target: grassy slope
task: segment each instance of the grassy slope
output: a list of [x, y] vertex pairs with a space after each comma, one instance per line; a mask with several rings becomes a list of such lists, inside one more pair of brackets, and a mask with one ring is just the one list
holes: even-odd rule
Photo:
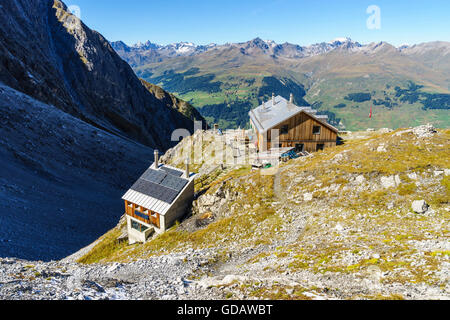
[[167, 92], [161, 88], [146, 81], [142, 79], [141, 80], [142, 83], [149, 92], [153, 94], [156, 98], [164, 103], [168, 106], [175, 109], [187, 117], [192, 120], [202, 121], [204, 120], [196, 109], [190, 104], [178, 98], [172, 94]]
[[[407, 81], [399, 79], [393, 79], [389, 81], [380, 76], [372, 78], [331, 79], [320, 83], [311, 88], [306, 96], [306, 100], [312, 103], [322, 103], [321, 111], [327, 110], [335, 113], [337, 117], [343, 119], [346, 130], [359, 130], [363, 128], [381, 128], [385, 127], [394, 128], [412, 127], [420, 125], [424, 123], [432, 123], [437, 127], [442, 128], [446, 128], [450, 126], [450, 114], [448, 110], [423, 110], [423, 106], [420, 102], [412, 104], [399, 102], [399, 106], [389, 109], [384, 106], [374, 105], [373, 99], [381, 100], [385, 97], [384, 92], [386, 92], [388, 97], [394, 100], [395, 93], [393, 88], [398, 85], [403, 88], [407, 86]], [[346, 93], [363, 92], [372, 93], [372, 100], [365, 102], [355, 102], [344, 99]], [[436, 93], [430, 87], [426, 87], [421, 91]], [[342, 109], [334, 108], [340, 104], [346, 104], [347, 107]], [[370, 107], [374, 108], [372, 119], [369, 119]], [[345, 91], [341, 89], [344, 85], [346, 87]], [[389, 85], [390, 89], [385, 88]]]
[[[117, 245], [115, 241], [118, 231], [113, 230], [103, 238], [102, 242], [79, 261], [85, 263], [116, 261], [127, 261], [177, 251], [184, 251], [188, 248], [216, 248], [220, 263], [227, 263], [227, 254], [232, 252], [235, 257], [245, 248], [256, 248], [254, 255], [237, 267], [239, 273], [257, 273], [266, 276], [279, 276], [288, 271], [294, 274], [304, 272], [321, 275], [327, 273], [339, 277], [353, 275], [357, 278], [366, 277], [371, 269], [376, 268], [385, 274], [381, 282], [387, 284], [400, 283], [406, 285], [421, 283], [438, 287], [444, 285], [438, 273], [450, 252], [437, 249], [418, 250], [417, 243], [438, 243], [447, 241], [449, 234], [448, 223], [450, 216], [448, 209], [450, 194], [450, 176], [433, 177], [434, 170], [448, 168], [450, 137], [450, 130], [445, 130], [429, 139], [417, 140], [412, 133], [396, 135], [399, 131], [387, 134], [367, 133], [360, 138], [348, 140], [345, 145], [325, 150], [308, 159], [293, 160], [280, 168], [280, 186], [274, 187], [276, 177], [261, 175], [245, 167], [231, 172], [211, 184], [208, 193], [212, 194], [220, 187], [239, 194], [238, 199], [229, 202], [229, 215], [215, 221], [204, 228], [189, 232], [177, 226], [145, 245]], [[411, 213], [411, 201], [425, 198], [435, 212], [429, 215], [419, 215]], [[403, 182], [397, 187], [385, 189], [380, 187], [380, 178], [397, 174]], [[259, 288], [252, 291], [257, 297], [282, 298], [287, 297], [270, 295], [265, 288]], [[362, 174], [369, 183], [358, 186], [354, 178]], [[315, 200], [311, 202], [302, 201], [305, 192], [312, 192]], [[296, 231], [295, 224], [300, 219], [307, 221], [301, 231]], [[389, 152], [381, 154], [375, 150], [383, 142]], [[420, 184], [408, 177], [410, 173], [418, 174]], [[344, 155], [341, 161], [334, 160], [337, 154]], [[338, 223], [344, 231], [336, 230]], [[380, 256], [374, 258], [374, 252]]]
[[[207, 92], [200, 90], [193, 89], [185, 93], [181, 93], [174, 89], [174, 94], [198, 108], [201, 113], [201, 108], [207, 105], [228, 104], [232, 104], [236, 102], [251, 102], [253, 106], [258, 105], [258, 92], [262, 85], [262, 79], [273, 74], [272, 68], [264, 64], [253, 64], [247, 58], [242, 61], [240, 57], [233, 54], [225, 58], [228, 63], [221, 63], [215, 59], [222, 59], [222, 57], [207, 55], [205, 59], [201, 58], [197, 59], [191, 57], [183, 59], [170, 59], [161, 63], [142, 66], [135, 69], [136, 73], [149, 82], [154, 82], [156, 77], [161, 75], [168, 70], [173, 70], [177, 73], [182, 73], [194, 68], [199, 68], [199, 73], [188, 76], [184, 79], [188, 79], [211, 74], [215, 74], [214, 82], [218, 81], [222, 83], [220, 92]], [[237, 127], [237, 125], [224, 119], [215, 119], [209, 118], [210, 122], [218, 122], [224, 128], [229, 128]], [[149, 77], [146, 75], [149, 71], [153, 74]], [[254, 81], [254, 84], [249, 84], [247, 80]], [[165, 86], [161, 82], [157, 85]], [[242, 116], [247, 116], [245, 111]], [[236, 64], [231, 63], [236, 60]], [[270, 60], [268, 65], [271, 65]]]

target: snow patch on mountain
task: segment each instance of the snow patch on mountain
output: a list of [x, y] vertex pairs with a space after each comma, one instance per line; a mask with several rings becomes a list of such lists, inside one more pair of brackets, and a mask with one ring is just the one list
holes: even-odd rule
[[350, 52], [355, 52], [367, 47], [347, 37], [340, 37], [329, 42], [325, 42], [304, 46], [288, 43], [279, 44], [272, 40], [263, 40], [260, 38], [256, 38], [247, 42], [237, 43], [228, 43], [221, 45], [213, 43], [206, 45], [197, 45], [191, 42], [183, 42], [166, 45], [160, 45], [154, 44], [149, 41], [124, 48], [123, 42], [113, 42], [112, 47], [129, 63], [133, 66], [143, 65], [142, 61], [149, 63], [162, 61], [167, 58], [185, 56], [193, 56], [216, 49], [221, 50], [225, 50], [231, 48], [238, 48], [243, 54], [253, 55], [263, 53], [274, 57], [293, 58], [301, 58], [314, 56], [324, 54], [333, 50], [338, 49], [348, 50]]

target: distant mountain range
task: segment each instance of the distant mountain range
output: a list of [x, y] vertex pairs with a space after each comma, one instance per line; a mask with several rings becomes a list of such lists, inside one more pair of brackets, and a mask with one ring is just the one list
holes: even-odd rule
[[[204, 46], [184, 42], [170, 45], [158, 45], [150, 42], [128, 46], [122, 42], [113, 42], [112, 46], [133, 68], [138, 76], [171, 92], [195, 106], [210, 123], [217, 122], [226, 128], [248, 125], [248, 111], [270, 96], [272, 92], [288, 96], [292, 92], [299, 104], [311, 105], [321, 113], [329, 115], [331, 121], [343, 129], [359, 130], [369, 127], [401, 127], [417, 125], [423, 122], [430, 122], [439, 127], [450, 127], [449, 111], [450, 105], [450, 42], [433, 42], [407, 46], [396, 47], [385, 42], [362, 44], [347, 38], [340, 38], [327, 42], [304, 46], [288, 43], [278, 44], [273, 41], [257, 38], [244, 43], [211, 44]], [[368, 119], [370, 107], [374, 108], [374, 118]]]
[[166, 58], [182, 56], [190, 56], [205, 52], [213, 48], [217, 47], [217, 45], [213, 44], [206, 46], [201, 46], [186, 42], [167, 45], [161, 45], [155, 44], [149, 41], [145, 43], [139, 43], [132, 46], [127, 46], [123, 41], [111, 42], [112, 47], [133, 67], [143, 64], [162, 61]]
[[[305, 58], [323, 54], [336, 49], [346, 49], [353, 52], [363, 52], [368, 53], [373, 52], [385, 44], [394, 47], [385, 42], [373, 43], [365, 45], [359, 43], [348, 37], [337, 38], [329, 42], [318, 43], [307, 46], [301, 46], [296, 44], [288, 43], [278, 44], [271, 40], [264, 40], [257, 38], [247, 42], [241, 43], [229, 43], [222, 45], [213, 43], [206, 45], [199, 45], [189, 42], [183, 42], [166, 45], [160, 45], [148, 41], [144, 43], [141, 42], [130, 46], [121, 41], [111, 42], [112, 47], [132, 66], [136, 66], [154, 62], [160, 62], [168, 58], [179, 57], [194, 56], [208, 51], [235, 48], [241, 49], [243, 54], [262, 53], [258, 50], [262, 50], [264, 53], [274, 57], [293, 58]], [[404, 54], [412, 56], [422, 55], [434, 51], [440, 51], [440, 56], [447, 56], [450, 52], [450, 46], [448, 42], [431, 42], [411, 46], [407, 45], [403, 45], [395, 49]]]
[[271, 40], [264, 40], [257, 38], [251, 41], [243, 43], [229, 43], [222, 45], [215, 44], [199, 45], [189, 42], [183, 42], [166, 45], [161, 45], [150, 42], [140, 43], [130, 46], [121, 41], [111, 43], [112, 47], [132, 66], [134, 67], [148, 63], [160, 62], [168, 58], [179, 57], [194, 56], [209, 51], [230, 48], [237, 48], [241, 49], [243, 53], [252, 54], [256, 48], [263, 50], [265, 54], [289, 58], [302, 58], [325, 53], [341, 46], [346, 46], [349, 48], [360, 48], [364, 46], [348, 38], [339, 38], [327, 43], [320, 43], [304, 47], [290, 43], [278, 44]]

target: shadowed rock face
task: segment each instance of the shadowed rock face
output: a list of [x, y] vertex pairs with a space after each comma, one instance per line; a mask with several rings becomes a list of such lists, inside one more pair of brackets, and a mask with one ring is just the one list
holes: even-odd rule
[[193, 121], [176, 111], [174, 106], [168, 106], [160, 101], [143, 86], [129, 65], [120, 58], [101, 35], [85, 26], [78, 18], [68, 12], [66, 6], [58, 0], [4, 0], [0, 12], [0, 81], [11, 87], [46, 103], [53, 104], [58, 108], [109, 132], [136, 140], [146, 145], [164, 150], [171, 146], [170, 136], [174, 129], [179, 128], [193, 129]]
[[180, 100], [162, 97], [144, 87], [127, 63], [120, 58], [101, 35], [85, 26], [79, 19], [67, 12], [65, 5], [56, 0], [0, 0], [0, 236], [0, 257], [48, 260], [62, 258], [89, 244], [115, 225], [123, 212], [122, 196], [132, 183], [152, 163], [154, 147], [164, 151], [171, 146], [171, 133], [178, 128], [193, 129], [193, 119], [198, 119], [198, 115]]
[[106, 132], [86, 123], [52, 106], [42, 103], [0, 83], [0, 257], [10, 257], [45, 260], [60, 259], [89, 244], [115, 225], [123, 212], [123, 203], [121, 197], [139, 175], [150, 165], [153, 158], [153, 149]]

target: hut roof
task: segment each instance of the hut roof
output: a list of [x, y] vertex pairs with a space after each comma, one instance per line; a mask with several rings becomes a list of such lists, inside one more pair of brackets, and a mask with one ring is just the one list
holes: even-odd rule
[[169, 210], [172, 205], [187, 186], [194, 178], [196, 174], [191, 174], [189, 178], [183, 177], [184, 171], [167, 165], [161, 165], [156, 169], [153, 164], [133, 185], [122, 198], [122, 199], [143, 207], [147, 209], [164, 215]]
[[324, 115], [317, 115], [317, 110], [315, 110], [310, 107], [299, 107], [280, 96], [274, 98], [274, 104], [271, 100], [250, 111], [249, 114], [250, 118], [256, 127], [259, 133], [264, 133], [294, 116], [302, 112], [306, 113], [317, 121], [321, 123], [333, 131], [338, 132], [338, 129], [334, 127], [327, 122], [328, 116]]

